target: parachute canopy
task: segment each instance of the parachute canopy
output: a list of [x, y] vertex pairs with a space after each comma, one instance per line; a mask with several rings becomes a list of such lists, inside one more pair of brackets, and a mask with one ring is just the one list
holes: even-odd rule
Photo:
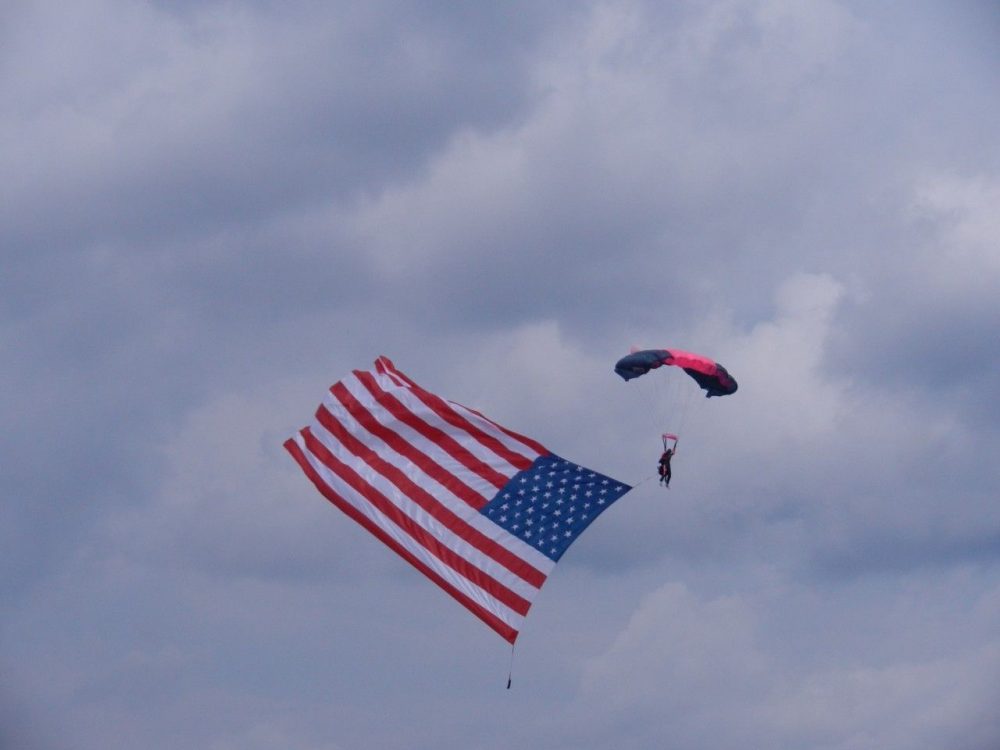
[[697, 382], [700, 387], [706, 391], [706, 397], [729, 395], [735, 392], [738, 386], [736, 381], [723, 366], [704, 356], [676, 349], [653, 349], [633, 352], [619, 360], [615, 366], [615, 372], [627, 381], [644, 375], [653, 369], [666, 365], [680, 367]]

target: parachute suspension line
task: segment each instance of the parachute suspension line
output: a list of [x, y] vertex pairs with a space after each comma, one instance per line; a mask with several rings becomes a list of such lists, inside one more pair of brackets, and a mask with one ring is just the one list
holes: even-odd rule
[[663, 421], [677, 418], [675, 412], [676, 412], [678, 392], [676, 379], [671, 376], [675, 373], [665, 373], [666, 377], [655, 378], [655, 386], [658, 396], [657, 403], [654, 404], [654, 409], [653, 413], [657, 419], [661, 420], [660, 428], [664, 427]]
[[514, 658], [514, 653], [515, 645], [513, 642], [511, 645], [511, 654], [509, 668], [508, 678], [506, 688], [508, 691], [511, 687], [512, 681], [512, 674]]
[[661, 420], [660, 428], [679, 435], [682, 431], [684, 418], [684, 411], [683, 407], [687, 393], [686, 383], [682, 382], [678, 372], [666, 372], [659, 381], [665, 395], [656, 412], [657, 418]]
[[670, 399], [670, 384], [664, 379], [657, 379], [657, 381], [650, 384], [652, 388], [654, 396], [653, 402], [651, 406], [654, 414], [660, 414], [664, 413], [668, 406]]
[[649, 384], [653, 386], [653, 393], [655, 397], [650, 407], [653, 414], [662, 414], [669, 409], [671, 400], [672, 392], [670, 378], [657, 378], [655, 382]]
[[697, 389], [687, 389], [680, 406], [679, 411], [679, 423], [676, 431], [679, 436], [682, 433], [693, 402], [697, 393]]

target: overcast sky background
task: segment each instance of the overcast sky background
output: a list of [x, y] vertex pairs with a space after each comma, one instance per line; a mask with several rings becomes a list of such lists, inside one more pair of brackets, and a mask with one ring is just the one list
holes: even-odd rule
[[[28, 750], [143, 750], [558, 749], [996, 750], [1000, 741], [1000, 5], [986, 1], [719, 0], [715, 2], [164, 2], [8, 0], [0, 12], [0, 747]], [[567, 553], [537, 599], [516, 647], [513, 689], [504, 690], [511, 651], [504, 641], [327, 503], [280, 447], [309, 418], [331, 382], [385, 354], [418, 383], [537, 439], [564, 456], [633, 484], [653, 473], [660, 431], [678, 427], [650, 390], [617, 379], [610, 368], [632, 346], [689, 348], [719, 359], [741, 383], [734, 397], [691, 402], [669, 494], [646, 482], [608, 511]]]

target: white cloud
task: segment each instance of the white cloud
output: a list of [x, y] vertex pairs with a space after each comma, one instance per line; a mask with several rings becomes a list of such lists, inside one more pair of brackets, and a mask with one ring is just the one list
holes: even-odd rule
[[[1000, 643], [965, 645], [959, 653], [941, 657], [939, 650], [951, 644], [924, 642], [915, 658], [895, 658], [886, 653], [879, 664], [854, 665], [836, 642], [812, 640], [813, 648], [825, 658], [795, 665], [782, 653], [787, 644], [766, 629], [782, 618], [782, 611], [793, 613], [803, 592], [785, 588], [735, 596], [700, 596], [677, 582], [648, 593], [612, 644], [588, 664], [581, 683], [581, 712], [590, 731], [602, 737], [623, 720], [641, 728], [622, 746], [639, 747], [660, 735], [686, 747], [731, 747], [744, 746], [821, 747], [839, 750], [933, 748], [952, 743], [968, 727], [989, 722], [991, 699], [999, 690]], [[861, 618], [886, 618], [894, 596], [870, 603]], [[907, 623], [897, 610], [892, 626], [906, 629]], [[765, 618], [757, 611], [764, 608], [773, 612]]]
[[[697, 265], [705, 247], [677, 245], [675, 216], [715, 193], [743, 193], [746, 181], [766, 182], [796, 168], [812, 146], [814, 130], [829, 116], [825, 104], [803, 95], [823, 71], [848, 57], [857, 24], [839, 4], [818, 1], [804, 4], [740, 1], [677, 11], [677, 18], [660, 19], [656, 8], [635, 2], [598, 4], [581, 22], [569, 23], [544, 52], [535, 75], [535, 106], [524, 120], [498, 133], [458, 132], [422, 173], [404, 184], [394, 184], [364, 200], [351, 220], [357, 240], [371, 252], [384, 276], [401, 284], [432, 283], [455, 265], [496, 265], [490, 256], [500, 253], [530, 265], [549, 243], [560, 243], [568, 256], [592, 257], [606, 252], [625, 265], [636, 252], [655, 241], [678, 269]], [[755, 123], [753, 114], [770, 98], [780, 99], [789, 112], [773, 121]], [[603, 228], [616, 246], [599, 249], [571, 245], [580, 229], [600, 238]], [[719, 116], [720, 101], [727, 101], [745, 114]], [[710, 257], [729, 255], [726, 250], [713, 248]], [[698, 275], [683, 270], [685, 281]]]
[[648, 594], [609, 649], [588, 665], [583, 681], [583, 691], [609, 703], [613, 710], [652, 712], [659, 710], [671, 713], [688, 709], [693, 695], [718, 695], [749, 694], [763, 664], [753, 642], [754, 617], [751, 609], [738, 597], [721, 597], [702, 602], [682, 584], [672, 583]]
[[[8, 368], [6, 465], [14, 502], [3, 504], [5, 586], [2, 669], [30, 715], [82, 748], [108, 747], [124, 731], [132, 746], [471, 747], [793, 747], [983, 750], [997, 746], [997, 486], [997, 182], [986, 59], [949, 24], [962, 10], [876, 8], [863, 2], [744, 0], [699, 3], [487, 4], [347, 4], [95, 3], [18, 3], [4, 10], [0, 137], [7, 180], [0, 304]], [[661, 432], [679, 423], [610, 370], [629, 345], [688, 348], [719, 359], [741, 382], [734, 397], [705, 400], [687, 375], [675, 373], [692, 396], [670, 492], [644, 484], [601, 519], [562, 563], [529, 620], [512, 692], [499, 696], [509, 653], [494, 635], [320, 497], [279, 445], [312, 414], [327, 384], [383, 352], [423, 385], [627, 482], [651, 475]], [[442, 704], [460, 721], [427, 721]]]
[[771, 320], [757, 324], [746, 334], [737, 334], [719, 346], [726, 352], [727, 364], [738, 377], [741, 387], [727, 417], [752, 427], [768, 451], [780, 450], [780, 446], [817, 436], [828, 436], [843, 429], [844, 405], [846, 386], [824, 372], [824, 358], [836, 320], [837, 308], [844, 294], [844, 286], [829, 275], [801, 274], [783, 281], [775, 292], [775, 312]]
[[938, 239], [925, 244], [920, 255], [927, 279], [937, 292], [957, 295], [978, 294], [1000, 295], [1000, 212], [996, 209], [1000, 202], [1000, 182], [985, 176], [966, 178], [955, 176], [938, 176], [926, 179], [917, 187], [913, 210], [915, 220], [930, 221], [937, 229]]
[[166, 464], [161, 485], [151, 489], [149, 501], [110, 514], [94, 555], [124, 556], [136, 566], [156, 568], [189, 568], [207, 575], [238, 575], [265, 579], [322, 576], [358, 569], [355, 545], [361, 543], [362, 554], [371, 553], [375, 564], [388, 561], [376, 544], [371, 545], [336, 513], [302, 474], [282, 446], [284, 440], [310, 421], [327, 385], [317, 386], [321, 379], [305, 377], [270, 383], [266, 388], [223, 395], [192, 411], [165, 448]]

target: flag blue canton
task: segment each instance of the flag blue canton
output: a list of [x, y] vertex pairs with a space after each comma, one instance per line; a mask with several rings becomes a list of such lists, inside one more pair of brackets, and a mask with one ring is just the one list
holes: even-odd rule
[[502, 528], [529, 544], [554, 561], [558, 561], [570, 545], [590, 524], [596, 517], [632, 488], [620, 482], [552, 454], [547, 454], [536, 459], [531, 467], [516, 474], [480, 512]]

